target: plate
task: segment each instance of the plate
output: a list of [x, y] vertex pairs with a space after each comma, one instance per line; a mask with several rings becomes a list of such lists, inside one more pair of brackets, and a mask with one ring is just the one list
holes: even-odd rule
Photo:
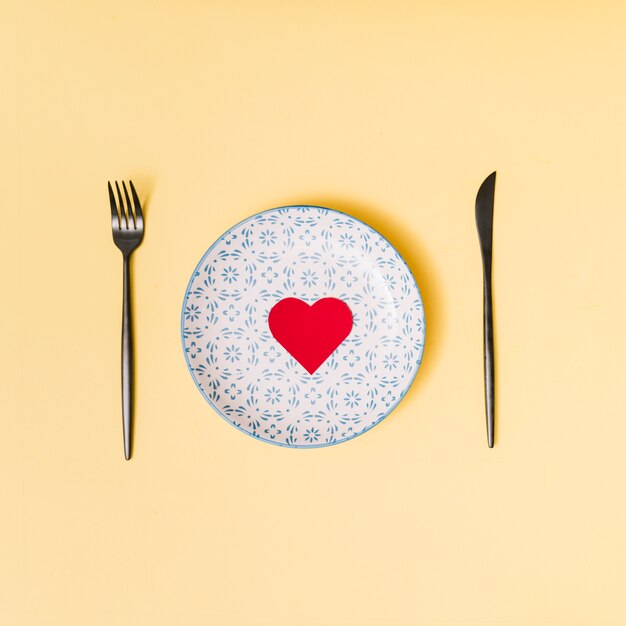
[[421, 361], [425, 335], [424, 309], [419, 289], [405, 261], [382, 235], [358, 219], [331, 209], [312, 206], [289, 206], [258, 213], [231, 228], [208, 249], [194, 271], [185, 293], [182, 312], [182, 340], [186, 362], [197, 387], [216, 412], [240, 430], [262, 441], [295, 448], [310, 448], [338, 444], [363, 433], [384, 419], [399, 403], [416, 376]]

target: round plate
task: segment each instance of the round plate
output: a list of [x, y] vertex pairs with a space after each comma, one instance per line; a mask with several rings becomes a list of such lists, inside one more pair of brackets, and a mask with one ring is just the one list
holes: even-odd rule
[[194, 271], [185, 294], [182, 315], [182, 339], [186, 361], [194, 381], [206, 400], [222, 417], [247, 434], [270, 443], [297, 448], [319, 447], [343, 442], [372, 428], [393, 410], [411, 385], [421, 362], [425, 332], [424, 310], [419, 290], [409, 268], [391, 244], [368, 225], [348, 215], [323, 207], [289, 206], [258, 213], [233, 227], [209, 248]]

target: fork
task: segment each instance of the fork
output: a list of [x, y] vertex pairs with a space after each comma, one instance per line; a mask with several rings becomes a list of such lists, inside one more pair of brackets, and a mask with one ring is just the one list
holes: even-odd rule
[[122, 334], [122, 399], [124, 450], [126, 460], [131, 459], [132, 449], [133, 409], [133, 351], [131, 305], [130, 274], [130, 257], [132, 253], [140, 244], [143, 238], [144, 226], [141, 205], [133, 183], [129, 181], [133, 201], [132, 205], [125, 182], [121, 182], [125, 198], [125, 203], [119, 186], [115, 181], [118, 202], [109, 181], [108, 186], [112, 223], [112, 233], [114, 242], [123, 254], [123, 311]]

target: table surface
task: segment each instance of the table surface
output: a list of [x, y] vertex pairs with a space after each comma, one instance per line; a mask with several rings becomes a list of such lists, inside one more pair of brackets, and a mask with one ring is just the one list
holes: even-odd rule
[[[626, 541], [625, 297], [626, 149], [626, 5], [622, 2], [290, 2], [222, 2], [6, 0], [0, 8], [0, 129], [2, 321], [0, 476], [0, 621], [8, 626], [379, 626], [501, 624], [623, 624]], [[183, 358], [178, 321], [189, 274], [207, 247], [231, 225], [264, 208], [303, 202], [350, 212], [382, 232], [404, 256], [423, 290], [428, 330], [423, 365], [407, 397], [385, 422], [349, 443], [318, 450], [284, 450], [244, 436], [214, 413], [195, 388]], [[137, 390], [135, 458], [123, 461], [119, 379], [122, 265], [111, 238], [106, 180], [133, 178], [146, 206], [146, 237], [134, 259]], [[496, 324], [498, 437], [494, 450], [486, 448], [482, 360], [482, 280], [473, 204], [479, 183], [497, 168], [494, 283]]]

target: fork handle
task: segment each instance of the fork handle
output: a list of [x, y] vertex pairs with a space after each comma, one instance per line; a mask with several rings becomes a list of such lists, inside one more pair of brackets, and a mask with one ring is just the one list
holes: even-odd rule
[[484, 270], [484, 296], [483, 301], [484, 335], [484, 365], [485, 387], [485, 396], [487, 427], [488, 446], [492, 449], [494, 445], [495, 423], [494, 415], [495, 395], [494, 353], [493, 314], [491, 276], [491, 258], [485, 263]]
[[132, 329], [131, 302], [130, 275], [130, 255], [124, 255], [123, 266], [123, 309], [122, 332], [122, 404], [123, 420], [124, 452], [126, 460], [131, 459], [132, 449], [133, 409], [133, 352]]

